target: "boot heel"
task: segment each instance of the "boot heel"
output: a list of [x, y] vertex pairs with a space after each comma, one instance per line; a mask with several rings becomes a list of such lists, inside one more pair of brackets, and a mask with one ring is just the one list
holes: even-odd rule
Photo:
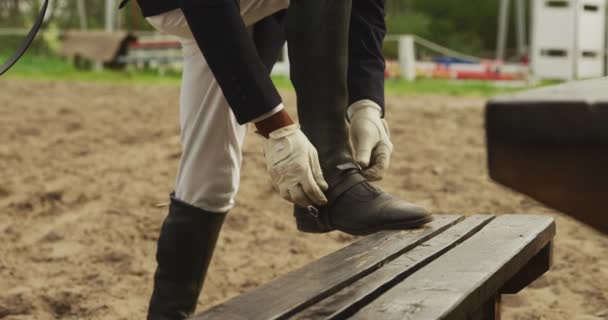
[[318, 234], [330, 232], [332, 230], [328, 230], [325, 228], [321, 227], [314, 216], [310, 213], [308, 208], [300, 208], [296, 207], [294, 211], [294, 216], [296, 220], [297, 229], [301, 232]]

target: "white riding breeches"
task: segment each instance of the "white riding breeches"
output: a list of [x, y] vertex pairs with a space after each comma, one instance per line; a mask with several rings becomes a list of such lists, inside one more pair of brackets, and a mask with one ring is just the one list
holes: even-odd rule
[[[183, 48], [183, 71], [180, 101], [180, 116], [182, 155], [176, 180], [175, 195], [177, 199], [207, 211], [222, 213], [226, 212], [234, 206], [240, 180], [240, 171], [242, 159], [242, 147], [247, 131], [247, 125], [239, 125], [194, 38], [180, 8], [160, 15], [148, 18], [148, 22], [159, 31], [179, 37]], [[288, 7], [290, 0], [240, 0], [241, 16], [248, 27], [262, 19]]]

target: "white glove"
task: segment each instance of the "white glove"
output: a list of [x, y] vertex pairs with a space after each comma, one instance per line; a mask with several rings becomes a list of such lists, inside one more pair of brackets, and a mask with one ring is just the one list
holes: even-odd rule
[[355, 155], [355, 159], [357, 163], [363, 170], [363, 174], [369, 181], [377, 181], [382, 179], [387, 168], [389, 167], [391, 154], [393, 150], [393, 145], [390, 139], [390, 135], [387, 122], [382, 118], [382, 110], [380, 106], [371, 100], [361, 100], [350, 106], [348, 110], [348, 117], [350, 121], [350, 135]]
[[280, 194], [283, 198], [300, 206], [305, 207], [313, 205], [323, 205], [328, 202], [322, 190], [328, 190], [328, 185], [323, 176], [318, 157], [317, 151], [300, 129], [299, 125], [293, 124], [270, 133], [269, 139], [265, 140], [264, 148], [267, 167], [274, 185], [278, 189]]

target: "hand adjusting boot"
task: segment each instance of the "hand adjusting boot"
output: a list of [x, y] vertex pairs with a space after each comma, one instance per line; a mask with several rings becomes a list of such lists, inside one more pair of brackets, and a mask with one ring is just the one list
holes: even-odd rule
[[336, 174], [327, 178], [330, 187], [327, 193], [328, 204], [324, 206], [295, 207], [295, 215], [298, 228], [301, 232], [314, 233], [323, 233], [338, 230], [353, 235], [366, 235], [385, 230], [395, 230], [417, 228], [431, 221], [432, 217], [424, 208], [393, 197], [367, 182], [358, 167], [353, 164], [345, 164], [340, 167]]
[[433, 218], [422, 208], [395, 198], [374, 187], [368, 183], [355, 163], [349, 142], [349, 128], [346, 122], [347, 110], [349, 99], [347, 86], [349, 34], [352, 0], [292, 0], [288, 10], [287, 33], [291, 72], [290, 76], [296, 92], [299, 118], [303, 132], [318, 152], [322, 172], [329, 185], [326, 195], [328, 204], [309, 206], [295, 206], [295, 212], [298, 228], [303, 232], [320, 233], [338, 230], [355, 235], [364, 235], [387, 229], [415, 228], [423, 225]]
[[271, 132], [268, 139], [264, 141], [264, 150], [268, 172], [269, 172], [274, 186], [278, 189], [280, 194], [284, 199], [302, 206], [315, 205], [313, 204], [322, 205], [328, 202], [323, 192], [328, 187], [321, 170], [317, 151], [302, 132], [299, 125], [293, 124]]
[[378, 104], [370, 100], [361, 100], [351, 105], [348, 109], [347, 113], [350, 124], [350, 137], [353, 144], [353, 150], [357, 164], [362, 168], [364, 176], [370, 181], [378, 181], [383, 179], [385, 171], [389, 168], [391, 154], [393, 150], [393, 145], [390, 139], [390, 133], [387, 122], [382, 116], [382, 109]]

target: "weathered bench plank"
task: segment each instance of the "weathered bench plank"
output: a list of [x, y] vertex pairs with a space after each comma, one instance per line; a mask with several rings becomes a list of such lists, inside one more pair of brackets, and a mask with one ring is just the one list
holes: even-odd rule
[[429, 263], [476, 233], [495, 217], [490, 215], [477, 215], [468, 218], [408, 252], [403, 254], [368, 276], [358, 281], [316, 304], [297, 314], [293, 319], [344, 319], [366, 304], [370, 302], [395, 285]]
[[604, 233], [608, 233], [608, 202], [604, 201], [608, 194], [608, 104], [608, 78], [575, 82], [497, 97], [489, 101], [486, 108], [486, 127], [488, 151], [488, 163], [490, 175], [495, 181], [532, 197], [552, 207], [564, 212]]
[[492, 304], [501, 288], [522, 269], [544, 248], [550, 245], [555, 233], [555, 225], [552, 217], [518, 215], [497, 217], [479, 232], [407, 278], [353, 315], [350, 319], [425, 319], [466, 319], [474, 314], [480, 305]]
[[193, 319], [244, 320], [252, 320], [285, 319], [340, 290], [372, 272], [391, 260], [414, 248], [462, 220], [462, 216], [446, 216], [439, 216], [424, 229], [398, 232], [382, 232], [371, 236], [271, 282], [220, 305], [192, 318]]

